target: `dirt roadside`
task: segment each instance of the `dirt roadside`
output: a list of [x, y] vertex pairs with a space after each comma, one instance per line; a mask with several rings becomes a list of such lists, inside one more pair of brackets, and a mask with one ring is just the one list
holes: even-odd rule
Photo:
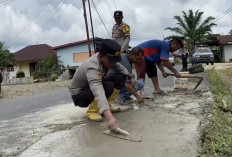
[[2, 86], [2, 92], [0, 95], [1, 100], [6, 100], [18, 97], [27, 96], [33, 95], [39, 93], [47, 92], [58, 89], [67, 88], [70, 84], [71, 79], [66, 81], [56, 82], [52, 81], [39, 83], [28, 84], [16, 85], [10, 85]]

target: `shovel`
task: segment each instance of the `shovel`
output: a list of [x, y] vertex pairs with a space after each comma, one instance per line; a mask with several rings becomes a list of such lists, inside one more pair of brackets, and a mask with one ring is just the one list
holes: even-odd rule
[[[195, 78], [199, 79], [196, 85], [193, 89], [194, 90], [200, 85], [203, 79], [203, 77], [201, 76], [197, 76], [186, 74], [181, 74], [180, 78]], [[174, 74], [168, 73], [166, 74], [169, 76], [176, 76]]]

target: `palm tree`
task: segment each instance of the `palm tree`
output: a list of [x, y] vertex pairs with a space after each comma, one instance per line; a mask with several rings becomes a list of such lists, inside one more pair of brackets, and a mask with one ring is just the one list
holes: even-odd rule
[[[191, 10], [189, 10], [187, 14], [185, 11], [182, 11], [183, 15], [183, 17], [178, 16], [174, 16], [174, 19], [178, 21], [177, 22], [178, 27], [172, 27], [174, 28], [169, 27], [165, 28], [165, 30], [169, 30], [178, 34], [184, 37], [189, 39], [187, 40], [190, 50], [192, 50], [196, 42], [202, 43], [201, 42], [205, 39], [205, 35], [207, 35], [211, 32], [211, 28], [216, 25], [213, 21], [215, 18], [211, 16], [207, 17], [202, 23], [202, 16], [204, 12], [200, 12], [198, 9], [195, 13]], [[168, 38], [172, 37], [173, 36], [169, 36]]]

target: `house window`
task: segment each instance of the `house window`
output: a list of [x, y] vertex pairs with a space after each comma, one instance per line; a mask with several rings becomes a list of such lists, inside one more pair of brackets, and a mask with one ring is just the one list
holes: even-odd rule
[[14, 71], [14, 67], [12, 66], [8, 66], [7, 68], [7, 72], [13, 72]]
[[[89, 53], [87, 52], [83, 52], [79, 53], [74, 53], [73, 55], [73, 59], [74, 63], [81, 63], [86, 61], [89, 57]], [[94, 55], [94, 52], [91, 52], [91, 55]]]

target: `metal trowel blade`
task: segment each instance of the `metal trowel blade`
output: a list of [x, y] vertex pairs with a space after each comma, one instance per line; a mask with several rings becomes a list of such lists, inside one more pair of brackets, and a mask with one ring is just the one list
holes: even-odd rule
[[116, 132], [108, 130], [107, 130], [103, 132], [103, 134], [114, 137], [125, 140], [133, 142], [141, 142], [142, 141], [141, 138], [136, 137], [132, 135], [131, 134], [127, 135], [120, 134]]

